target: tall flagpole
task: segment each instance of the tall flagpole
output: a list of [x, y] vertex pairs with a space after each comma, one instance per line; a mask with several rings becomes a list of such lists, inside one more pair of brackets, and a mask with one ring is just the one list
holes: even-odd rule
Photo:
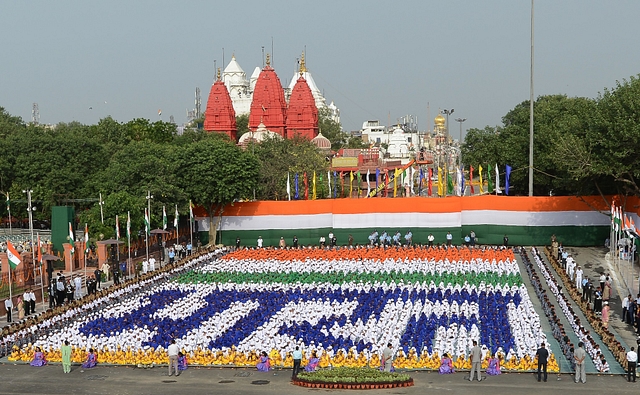
[[127, 230], [128, 250], [128, 265], [127, 263], [128, 271], [128, 277], [131, 278], [131, 265], [132, 267], [131, 258], [130, 239], [131, 239], [130, 234], [130, 213], [128, 210], [127, 225]]
[[176, 244], [179, 243], [179, 215], [177, 205], [176, 203], [175, 208], [175, 216], [174, 223], [176, 230]]
[[12, 235], [12, 225], [11, 216], [10, 205], [10, 201], [9, 192], [7, 192], [6, 197], [7, 208], [8, 214], [9, 223], [10, 231], [10, 235]]
[[89, 292], [87, 278], [87, 271], [88, 251], [88, 225], [89, 224], [85, 223], [85, 233], [84, 237], [85, 241], [84, 252], [84, 270], [85, 286], [87, 291], [87, 295], [89, 295]]
[[190, 241], [193, 251], [193, 233], [194, 217], [192, 207], [192, 203], [190, 199], [189, 203], [190, 217]]
[[146, 253], [146, 257], [147, 263], [149, 260], [149, 244], [148, 246], [150, 227], [150, 213], [151, 209], [150, 205], [151, 203], [151, 199], [154, 197], [150, 194], [149, 190], [148, 193], [146, 197], [148, 202], [148, 206], [146, 218], [147, 222], [145, 225], [145, 233]]
[[44, 270], [42, 258], [42, 254], [40, 238], [39, 233], [37, 235], [38, 244], [37, 242], [38, 254], [38, 259], [40, 268], [41, 284], [41, 300], [43, 305], [43, 309], [45, 307], [44, 296]]

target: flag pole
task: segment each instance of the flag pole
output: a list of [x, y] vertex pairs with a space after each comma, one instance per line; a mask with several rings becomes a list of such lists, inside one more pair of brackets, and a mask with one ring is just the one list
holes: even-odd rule
[[177, 205], [176, 203], [175, 208], [175, 219], [174, 219], [176, 230], [176, 244], [179, 243], [179, 219], [178, 214], [179, 216]]
[[86, 239], [87, 233], [88, 225], [89, 224], [85, 223], [85, 235], [84, 256], [84, 272], [85, 286], [87, 291], [87, 295], [89, 295], [88, 283], [87, 278], [87, 272], [88, 252], [88, 240]]
[[127, 233], [128, 253], [128, 260], [127, 264], [128, 272], [128, 277], [131, 278], [131, 268], [132, 264], [131, 261], [130, 236], [130, 213], [128, 210], [127, 225]]
[[[146, 253], [146, 257], [147, 263], [149, 260], [149, 248], [148, 244], [149, 234], [148, 235], [149, 231], [150, 224], [145, 224], [145, 237]], [[149, 221], [150, 221], [150, 217], [144, 216], [148, 218], [146, 219]]]
[[[38, 243], [37, 243], [39, 262], [40, 269], [41, 283], [41, 301], [44, 309], [45, 306], [44, 297], [44, 276], [42, 259], [41, 250], [41, 245], [40, 241], [39, 232], [37, 233], [37, 237]], [[86, 265], [86, 261], [85, 259], [85, 263]]]
[[9, 192], [7, 192], [7, 207], [9, 223], [10, 230], [10, 234], [12, 237], [12, 223], [11, 218], [10, 203]]

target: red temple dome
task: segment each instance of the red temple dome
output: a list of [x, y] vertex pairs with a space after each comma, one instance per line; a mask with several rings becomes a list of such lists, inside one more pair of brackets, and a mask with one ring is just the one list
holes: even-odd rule
[[218, 132], [227, 134], [235, 143], [237, 129], [235, 111], [227, 88], [220, 78], [220, 70], [218, 70], [217, 79], [211, 88], [208, 99], [205, 114], [204, 129], [209, 132]]
[[267, 64], [261, 72], [255, 85], [251, 106], [249, 120], [249, 129], [255, 131], [262, 122], [267, 128], [285, 138], [286, 116], [287, 110], [282, 85], [275, 71], [270, 65], [270, 58], [267, 54]]
[[287, 138], [291, 138], [297, 134], [310, 140], [314, 139], [318, 133], [318, 112], [313, 95], [309, 86], [304, 78], [300, 76], [293, 89], [289, 101], [289, 106], [287, 112]]

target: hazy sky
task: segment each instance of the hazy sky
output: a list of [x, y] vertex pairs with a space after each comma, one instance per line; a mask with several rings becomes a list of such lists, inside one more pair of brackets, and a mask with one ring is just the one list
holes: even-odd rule
[[[273, 64], [283, 84], [290, 82], [299, 56], [306, 46], [308, 68], [328, 101], [334, 101], [340, 109], [345, 130], [358, 130], [366, 119], [378, 119], [385, 125], [408, 113], [417, 116], [420, 129], [430, 128], [439, 108], [456, 109], [450, 120], [453, 134], [460, 129], [454, 118], [467, 118], [464, 128], [501, 124], [501, 117], [517, 104], [529, 98], [530, 32], [530, 0], [453, 0], [357, 1], [353, 0], [293, 1], [16, 1], [0, 0], [0, 105], [10, 113], [30, 121], [32, 104], [38, 102], [42, 123], [78, 121], [91, 124], [108, 115], [123, 122], [140, 117], [157, 121], [159, 108], [166, 122], [172, 114], [179, 125], [187, 120], [186, 110], [194, 108], [194, 90], [201, 87], [203, 112], [214, 75], [214, 59], [222, 67], [223, 47], [227, 64], [233, 52], [248, 76], [262, 61], [262, 47], [270, 53], [273, 39]], [[595, 97], [606, 87], [615, 87], [615, 82], [640, 73], [640, 0], [535, 0], [535, 95], [554, 94]]]

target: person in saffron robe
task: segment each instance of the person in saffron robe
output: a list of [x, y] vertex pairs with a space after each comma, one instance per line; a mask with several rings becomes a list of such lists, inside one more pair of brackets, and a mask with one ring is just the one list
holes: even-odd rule
[[43, 366], [47, 364], [47, 361], [43, 353], [40, 348], [41, 347], [36, 347], [36, 348], [33, 359], [30, 363], [31, 366], [39, 367]]
[[493, 376], [501, 374], [500, 360], [498, 356], [494, 355], [494, 356], [490, 357], [488, 366], [486, 370], [486, 374]]
[[603, 303], [604, 305], [601, 313], [602, 323], [604, 327], [604, 328], [608, 328], [610, 307], [607, 301], [606, 301]]
[[179, 371], [183, 371], [186, 370], [188, 365], [186, 356], [181, 352], [179, 352], [178, 355], [178, 369]]
[[311, 358], [310, 358], [308, 363], [305, 368], [305, 372], [310, 372], [315, 371], [319, 363], [319, 359], [317, 356], [315, 350], [312, 354]]
[[258, 371], [262, 371], [265, 372], [270, 370], [270, 361], [266, 352], [264, 350], [261, 354], [258, 364], [256, 366]]
[[441, 364], [439, 368], [439, 373], [442, 374], [450, 374], [455, 373], [455, 371], [453, 367], [452, 361], [450, 357], [446, 352], [441, 359]]
[[89, 348], [89, 353], [86, 360], [82, 365], [83, 368], [92, 368], [96, 366], [97, 364], [97, 357], [93, 348]]

